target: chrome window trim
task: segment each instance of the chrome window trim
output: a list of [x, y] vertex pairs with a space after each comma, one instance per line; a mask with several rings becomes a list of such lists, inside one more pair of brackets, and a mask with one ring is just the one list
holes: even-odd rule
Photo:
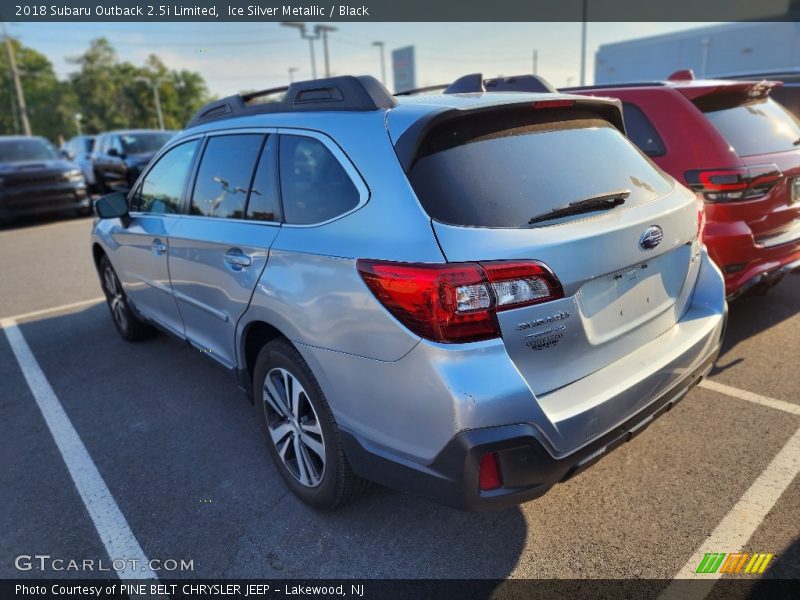
[[[232, 222], [291, 228], [310, 228], [319, 227], [340, 219], [349, 215], [363, 207], [370, 199], [371, 193], [367, 184], [348, 156], [334, 140], [327, 135], [315, 130], [296, 128], [263, 126], [265, 127], [241, 127], [208, 131], [174, 139], [157, 154], [153, 159], [147, 170], [141, 173], [128, 195], [129, 207], [132, 195], [143, 180], [163, 156], [172, 149], [183, 143], [208, 137], [253, 133], [302, 136], [318, 140], [331, 152], [345, 171], [359, 193], [359, 201], [352, 209], [325, 221], [306, 224], [291, 224], [284, 221], [265, 221], [250, 219], [222, 219]], [[210, 217], [180, 213], [146, 213], [139, 211], [131, 211], [130, 215], [177, 216], [194, 219], [201, 219], [219, 221], [221, 217]]]

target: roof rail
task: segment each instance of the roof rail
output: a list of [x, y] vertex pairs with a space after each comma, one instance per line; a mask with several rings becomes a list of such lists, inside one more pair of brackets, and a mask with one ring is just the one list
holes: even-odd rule
[[600, 84], [580, 86], [572, 86], [559, 88], [558, 92], [586, 91], [591, 90], [613, 89], [635, 87], [651, 87], [664, 86], [667, 84], [663, 81], [639, 81], [635, 82], [625, 82], [604, 84]]
[[460, 77], [454, 81], [444, 90], [443, 94], [470, 93], [475, 93], [486, 92], [486, 90], [482, 74], [478, 73], [465, 75]]
[[484, 79], [481, 73], [475, 73], [460, 77], [447, 87], [443, 93], [448, 94], [478, 92], [518, 92], [541, 93], [553, 93], [557, 91], [548, 81], [537, 75], [524, 75]]
[[[285, 87], [274, 88], [243, 94], [236, 94], [210, 103], [199, 109], [186, 126], [189, 128], [212, 121], [256, 114], [291, 112], [320, 111], [370, 111], [392, 107], [397, 103], [387, 89], [372, 76], [341, 76], [293, 83]], [[270, 101], [271, 96], [276, 99]]]
[[422, 87], [396, 93], [395, 96], [407, 96], [442, 90], [442, 94], [471, 93], [494, 92], [522, 92], [545, 93], [556, 93], [557, 91], [548, 81], [537, 75], [525, 75], [484, 79], [480, 73], [475, 73], [460, 77], [450, 84], [441, 84]]
[[449, 84], [440, 84], [436, 85], [432, 85], [416, 88], [395, 93], [394, 96], [407, 96], [426, 93], [435, 91], [439, 90], [443, 90], [447, 88]]
[[557, 93], [557, 90], [545, 79], [537, 75], [519, 75], [521, 76], [500, 77], [493, 79], [488, 79], [483, 82], [488, 92], [502, 92], [506, 91], [517, 92], [552, 93]]

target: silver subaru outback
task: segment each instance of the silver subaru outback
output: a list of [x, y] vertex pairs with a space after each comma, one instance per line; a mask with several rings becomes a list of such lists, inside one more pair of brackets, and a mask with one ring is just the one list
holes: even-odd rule
[[723, 279], [702, 244], [703, 213], [693, 193], [656, 167], [627, 140], [619, 101], [554, 93], [534, 77], [491, 81], [470, 75], [437, 94], [394, 97], [372, 77], [334, 77], [220, 100], [206, 106], [151, 162], [127, 196], [111, 194], [97, 201], [91, 248], [116, 329], [126, 341], [145, 339], [157, 328], [176, 335], [226, 368], [253, 400], [270, 453], [287, 486], [304, 501], [324, 510], [356, 497], [372, 481], [464, 509], [500, 507], [534, 498], [595, 462], [673, 406], [709, 371], [718, 353], [726, 319]]

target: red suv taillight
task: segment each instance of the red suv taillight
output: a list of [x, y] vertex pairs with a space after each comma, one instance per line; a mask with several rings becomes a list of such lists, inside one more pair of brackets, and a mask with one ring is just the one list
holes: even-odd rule
[[769, 165], [753, 166], [745, 168], [723, 169], [691, 170], [685, 173], [686, 182], [694, 190], [702, 193], [707, 202], [726, 202], [752, 200], [762, 197], [781, 179], [782, 173], [777, 165]]
[[540, 303], [563, 297], [563, 290], [559, 281], [547, 266], [537, 261], [500, 261], [476, 263], [448, 263], [442, 264], [406, 263], [360, 259], [356, 262], [359, 273], [371, 291], [387, 310], [414, 333], [431, 340], [446, 343], [475, 341], [500, 337], [500, 330], [496, 312]]

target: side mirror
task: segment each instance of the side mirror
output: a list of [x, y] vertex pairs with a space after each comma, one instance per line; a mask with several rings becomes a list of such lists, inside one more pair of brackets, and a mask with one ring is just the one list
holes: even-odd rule
[[125, 194], [121, 192], [113, 192], [97, 199], [94, 204], [96, 214], [101, 219], [119, 218], [126, 228], [130, 221], [127, 198]]

